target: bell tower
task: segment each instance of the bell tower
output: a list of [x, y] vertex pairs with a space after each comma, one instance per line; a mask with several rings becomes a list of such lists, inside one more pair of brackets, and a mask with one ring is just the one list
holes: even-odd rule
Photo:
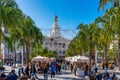
[[54, 18], [54, 22], [51, 33], [51, 35], [50, 33], [51, 37], [57, 37], [61, 36], [59, 24], [58, 26], [58, 17], [56, 15]]

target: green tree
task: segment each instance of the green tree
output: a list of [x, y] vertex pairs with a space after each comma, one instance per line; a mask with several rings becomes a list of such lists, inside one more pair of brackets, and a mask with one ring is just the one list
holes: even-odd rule
[[11, 33], [10, 33], [12, 41], [13, 49], [14, 54], [15, 58], [14, 61], [16, 65], [16, 62], [17, 52], [18, 46], [18, 42], [20, 37], [19, 28], [15, 27], [17, 28], [13, 28]]
[[70, 43], [66, 52], [66, 56], [71, 56], [78, 55], [82, 55], [81, 45], [79, 45], [80, 43], [78, 42], [80, 42], [77, 36], [70, 42]]
[[58, 54], [57, 53], [56, 51], [50, 51], [46, 48], [44, 48], [41, 54], [42, 56], [49, 57], [54, 57]]
[[10, 54], [9, 54], [11, 50], [11, 52], [13, 52], [13, 48], [12, 39], [10, 35], [6, 35], [4, 38], [4, 41], [5, 47], [9, 48], [8, 49], [8, 59], [10, 59], [9, 55], [10, 56]]
[[[4, 38], [4, 34], [5, 36], [4, 32], [8, 32], [10, 33], [12, 28], [14, 28], [19, 26], [22, 24], [20, 24], [22, 20], [22, 17], [20, 17], [24, 14], [22, 12], [18, 7], [18, 6], [15, 1], [16, 0], [0, 0], [0, 45], [2, 41]], [[1, 48], [1, 44], [0, 46]], [[4, 31], [3, 30], [4, 28]]]
[[[109, 47], [111, 45], [109, 44], [113, 42], [111, 41], [118, 40], [118, 48], [119, 50], [118, 51], [120, 50], [120, 46], [119, 48], [120, 44], [120, 26], [119, 28], [120, 24], [120, 17], [119, 12], [120, 14], [120, 9], [118, 8], [111, 8], [107, 10], [106, 10], [105, 14], [101, 17], [97, 18], [96, 21], [98, 21], [100, 23], [104, 30], [105, 31], [101, 32], [102, 33], [104, 32], [105, 35], [103, 36], [102, 34], [103, 38], [102, 42], [105, 42], [103, 43], [107, 46], [105, 47]], [[108, 40], [108, 41], [104, 41], [104, 40], [106, 40]], [[120, 53], [118, 52], [119, 54], [120, 56]], [[116, 36], [118, 37], [115, 37]]]
[[39, 45], [36, 47], [40, 47], [38, 46], [42, 44], [42, 41], [43, 37], [41, 32], [39, 28], [36, 27], [35, 23], [29, 16], [25, 16], [24, 19], [24, 23], [23, 24], [21, 36], [23, 41], [25, 41], [23, 43], [26, 47], [26, 61], [29, 62], [30, 60], [30, 52], [32, 49], [32, 47], [33, 49], [35, 45]]
[[[79, 40], [81, 41], [80, 44], [83, 50], [85, 49], [86, 51], [86, 48], [89, 53], [90, 63], [91, 63], [91, 59], [94, 59], [95, 53], [95, 45], [97, 45], [97, 41], [99, 30], [99, 28], [96, 23], [91, 23], [93, 24], [86, 25], [82, 24], [78, 25], [79, 33], [78, 32], [79, 36]], [[91, 68], [91, 64], [90, 65]]]
[[28, 16], [25, 16], [24, 23], [24, 28], [23, 26], [24, 30], [23, 28], [25, 42], [26, 50], [26, 61], [29, 62], [30, 60], [29, 56], [30, 52], [30, 46], [31, 42], [34, 38], [34, 33], [33, 28], [35, 25], [34, 21]]
[[98, 9], [101, 10], [99, 9], [104, 9], [105, 5], [110, 2], [110, 3], [114, 5], [111, 6], [116, 7], [120, 7], [119, 3], [120, 5], [120, 0], [99, 0], [99, 5]]

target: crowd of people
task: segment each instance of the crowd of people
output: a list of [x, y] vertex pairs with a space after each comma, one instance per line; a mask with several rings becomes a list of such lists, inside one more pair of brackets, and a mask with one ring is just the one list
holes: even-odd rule
[[[99, 70], [97, 68], [94, 68], [93, 70], [90, 71], [90, 66], [89, 65], [85, 63], [83, 65], [82, 68], [78, 68], [78, 65], [75, 64], [71, 64], [71, 73], [74, 73], [75, 77], [77, 72], [76, 71], [77, 71], [77, 69], [82, 69], [80, 71], [84, 71], [84, 73], [82, 74], [83, 76], [81, 77], [86, 78], [84, 80], [117, 80], [116, 73], [114, 71], [112, 73], [110, 73], [106, 71], [104, 72], [101, 72], [101, 70]], [[103, 68], [103, 71], [104, 69], [108, 70], [108, 66], [106, 66]], [[79, 74], [77, 74], [79, 76]], [[87, 78], [87, 79], [86, 79]]]
[[11, 72], [6, 76], [4, 72], [2, 72], [0, 76], [0, 80], [17, 80], [18, 77], [16, 73], [15, 74], [15, 70], [11, 70]]
[[[28, 80], [28, 78], [32, 80], [34, 80], [38, 79], [37, 72], [38, 74], [38, 66], [34, 65], [36, 64], [30, 63], [26, 65], [25, 68], [20, 67], [18, 68], [18, 72], [15, 72], [14, 68], [12, 71], [11, 69], [11, 72], [7, 75], [3, 72], [5, 71], [2, 72], [0, 76], [0, 80], [18, 80], [16, 79], [23, 80]], [[46, 64], [43, 68], [43, 71], [42, 71], [44, 75], [44, 80], [48, 80], [48, 75], [50, 72], [51, 78], [51, 79], [55, 77], [55, 74], [60, 74], [61, 70], [61, 66], [58, 64], [48, 64], [50, 63]], [[19, 74], [16, 74], [17, 73]]]
[[25, 68], [25, 69], [21, 67], [22, 68], [18, 68], [18, 74], [16, 74], [17, 72], [16, 73], [14, 69], [12, 70], [11, 71], [8, 75], [5, 75], [4, 71], [2, 72], [0, 76], [0, 80], [17, 80], [19, 77], [19, 80], [28, 80], [29, 77], [31, 80], [34, 80], [38, 78], [36, 74], [37, 70], [36, 72], [36, 68], [34, 64], [29, 64], [31, 65], [27, 65]]
[[[34, 63], [31, 63], [27, 64], [25, 68], [22, 68], [22, 67], [18, 69], [18, 74], [16, 74], [17, 72], [16, 73], [14, 69], [12, 70], [11, 71], [8, 75], [5, 75], [4, 71], [3, 73], [1, 73], [0, 78], [0, 80], [17, 80], [19, 77], [19, 80], [28, 80], [28, 78], [32, 80], [34, 80], [38, 79], [37, 72], [38, 74], [38, 67], [37, 69], [38, 65], [37, 67]], [[57, 73], [59, 75], [61, 72], [61, 68], [66, 70], [67, 68], [65, 67], [69, 67], [70, 70], [71, 68], [71, 74], [72, 72], [75, 76], [78, 74], [76, 74], [79, 67], [77, 64], [72, 64], [70, 63], [69, 65], [61, 66], [61, 65], [57, 63], [53, 64], [55, 63], [47, 63], [43, 68], [44, 80], [48, 80], [48, 76], [49, 74], [51, 75], [51, 79], [53, 79]], [[83, 75], [84, 73], [84, 78], [89, 77], [90, 79], [91, 80], [117, 80], [116, 75], [115, 71], [114, 73], [113, 71], [112, 74], [111, 74], [107, 72], [103, 73], [99, 70], [96, 68], [94, 68], [96, 69], [90, 72], [89, 70], [90, 68], [88, 64], [86, 63], [85, 63], [82, 68], [83, 72], [84, 71]], [[105, 68], [108, 69], [108, 66], [105, 66], [103, 69]]]

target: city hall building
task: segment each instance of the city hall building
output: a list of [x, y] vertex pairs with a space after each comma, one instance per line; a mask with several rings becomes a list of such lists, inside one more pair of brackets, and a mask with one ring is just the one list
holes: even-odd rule
[[49, 35], [47, 37], [46, 35], [43, 41], [43, 47], [48, 49], [50, 51], [56, 51], [57, 53], [57, 57], [58, 61], [62, 61], [60, 60], [64, 59], [66, 51], [70, 42], [70, 40], [69, 40], [63, 36], [62, 36], [60, 27], [59, 26], [58, 22], [58, 18], [59, 17], [55, 16], [53, 26]]

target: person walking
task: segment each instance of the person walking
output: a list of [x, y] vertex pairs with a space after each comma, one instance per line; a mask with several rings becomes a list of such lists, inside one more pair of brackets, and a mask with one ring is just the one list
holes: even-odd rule
[[57, 63], [56, 65], [56, 75], [58, 73], [58, 69], [59, 65]]
[[7, 77], [6, 80], [17, 80], [18, 77], [16, 73], [15, 74], [15, 70], [12, 70]]
[[112, 80], [115, 80], [116, 76], [115, 72], [112, 72], [112, 78], [111, 76]]
[[61, 66], [59, 64], [58, 69], [59, 75], [61, 71]]
[[49, 66], [50, 66], [48, 61], [47, 66], [48, 71], [49, 70]]
[[106, 72], [108, 69], [108, 63], [106, 61]]
[[44, 68], [44, 80], [48, 80], [48, 69], [46, 65]]
[[30, 73], [31, 71], [31, 76], [35, 76], [36, 79], [38, 79], [37, 74], [36, 76], [36, 72], [37, 72], [34, 64], [32, 64], [31, 67]]
[[29, 78], [30, 78], [29, 71], [30, 71], [29, 66], [28, 64], [25, 69], [25, 73], [28, 77]]
[[104, 71], [105, 68], [105, 64], [103, 62], [102, 64], [102, 68]]
[[77, 67], [76, 63], [73, 68], [74, 68], [74, 75], [76, 76]]
[[24, 68], [20, 67], [18, 69], [18, 76], [21, 77], [22, 72], [23, 74], [23, 69]]
[[101, 71], [98, 71], [98, 74], [96, 76], [96, 80], [102, 80], [102, 75]]
[[51, 79], [55, 77], [56, 66], [53, 64], [51, 66]]
[[73, 71], [73, 64], [71, 64], [71, 74]]

